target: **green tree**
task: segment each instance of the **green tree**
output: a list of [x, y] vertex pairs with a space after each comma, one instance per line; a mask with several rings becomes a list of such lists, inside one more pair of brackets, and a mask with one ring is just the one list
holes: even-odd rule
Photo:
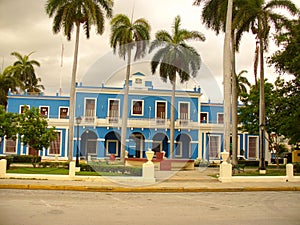
[[155, 40], [151, 43], [149, 51], [151, 53], [154, 49], [159, 48], [157, 52], [154, 55], [151, 61], [151, 68], [153, 75], [156, 71], [159, 65], [159, 74], [161, 78], [164, 82], [170, 81], [172, 85], [171, 113], [170, 123], [171, 121], [170, 130], [170, 158], [173, 158], [174, 154], [174, 140], [175, 118], [175, 98], [176, 80], [176, 76], [178, 75], [181, 83], [188, 81], [191, 77], [195, 77], [197, 73], [200, 68], [201, 62], [200, 56], [194, 48], [186, 44], [186, 41], [191, 40], [195, 40], [204, 41], [205, 39], [204, 35], [199, 32], [195, 31], [189, 31], [185, 29], [180, 29], [181, 21], [180, 16], [176, 16], [175, 19], [172, 31], [172, 34], [170, 34], [164, 30], [158, 31], [155, 36]]
[[111, 21], [111, 31], [110, 44], [114, 51], [115, 54], [118, 48], [118, 53], [120, 57], [127, 58], [127, 66], [125, 82], [125, 89], [124, 96], [122, 120], [121, 149], [121, 160], [123, 163], [125, 158], [126, 140], [127, 123], [128, 115], [128, 103], [129, 81], [131, 61], [131, 53], [134, 48], [136, 49], [134, 60], [142, 58], [146, 53], [146, 49], [149, 43], [150, 37], [150, 25], [145, 19], [141, 18], [133, 22], [124, 14], [117, 14]]
[[80, 26], [83, 24], [83, 28], [85, 32], [86, 37], [89, 38], [90, 36], [90, 30], [92, 25], [95, 25], [97, 34], [103, 34], [104, 30], [105, 17], [110, 18], [112, 17], [112, 13], [113, 1], [111, 0], [48, 0], [45, 7], [46, 11], [50, 18], [54, 16], [53, 23], [53, 31], [55, 34], [60, 32], [62, 28], [64, 34], [70, 42], [72, 32], [75, 26], [76, 30], [75, 47], [73, 63], [72, 75], [70, 89], [70, 96], [69, 131], [69, 161], [73, 160], [73, 139], [74, 135], [75, 101], [75, 89], [76, 77], [79, 43]]
[[[46, 119], [41, 115], [39, 109], [33, 107], [30, 109], [25, 108], [24, 113], [20, 114], [19, 127], [19, 133], [21, 140], [22, 143], [27, 146], [32, 148], [37, 151], [41, 151], [50, 147], [51, 142], [57, 139], [57, 134], [55, 131], [55, 127], [48, 127], [48, 123]], [[35, 165], [36, 161], [32, 161], [35, 168]]]
[[275, 116], [279, 124], [279, 128], [277, 132], [284, 135], [285, 137], [289, 138], [291, 144], [297, 144], [300, 140], [300, 112], [299, 108], [300, 100], [300, 57], [300, 44], [299, 46], [300, 38], [300, 19], [292, 21], [293, 26], [287, 31], [280, 33], [276, 36], [277, 44], [284, 48], [275, 52], [269, 60], [268, 62], [270, 65], [274, 65], [277, 70], [280, 74], [286, 73], [293, 74], [295, 77], [291, 81], [285, 82], [279, 80], [277, 81], [279, 88], [278, 87], [279, 97], [277, 98], [278, 102], [276, 110], [277, 112]]
[[4, 138], [9, 139], [11, 138], [15, 140], [18, 132], [18, 124], [19, 118], [18, 114], [13, 113], [9, 112], [6, 112], [4, 107], [2, 106], [0, 106], [0, 135], [2, 142]]
[[[259, 120], [259, 101], [260, 96], [259, 89], [257, 89], [255, 85], [252, 85], [249, 93], [244, 92], [242, 95], [244, 97], [240, 100], [243, 102], [243, 106], [239, 108], [239, 121], [242, 125], [240, 129], [244, 132], [247, 132], [253, 134], [258, 134], [259, 132], [260, 121]], [[269, 120], [266, 120], [266, 124], [265, 128], [267, 133], [276, 132], [276, 130], [272, 119], [275, 111], [276, 99], [278, 97], [277, 93], [274, 88], [274, 85], [268, 82], [264, 82], [266, 105], [268, 106], [266, 109], [266, 115]], [[258, 79], [258, 85], [260, 82]]]
[[[241, 6], [237, 12], [235, 16], [236, 26], [238, 30], [236, 35], [237, 39], [242, 35], [244, 31], [251, 29], [252, 33], [256, 36], [256, 42], [258, 43], [259, 51], [260, 79], [260, 81], [264, 81], [264, 53], [267, 49], [269, 41], [269, 37], [271, 26], [272, 24], [276, 31], [279, 31], [284, 28], [290, 26], [290, 22], [288, 18], [274, 11], [276, 9], [283, 9], [292, 15], [295, 15], [298, 11], [297, 7], [289, 0], [284, 0], [280, 1], [276, 0], [271, 0], [267, 2], [264, 0], [247, 0]], [[260, 124], [259, 128], [260, 134], [260, 167], [263, 171], [265, 169], [264, 158], [265, 152], [265, 148], [264, 144], [265, 136], [266, 116], [265, 105], [264, 82], [260, 82], [260, 105], [259, 109], [260, 113]]]
[[238, 98], [242, 99], [244, 94], [247, 94], [247, 87], [251, 87], [251, 85], [247, 78], [241, 75], [248, 72], [246, 70], [242, 70], [236, 77], [237, 83], [236, 82], [236, 87]]
[[22, 56], [20, 53], [16, 52], [12, 52], [11, 55], [15, 56], [18, 60], [14, 62], [12, 66], [8, 68], [7, 72], [11, 73], [12, 78], [13, 77], [20, 82], [18, 82], [20, 88], [22, 91], [26, 91], [30, 93], [38, 93], [42, 91], [40, 90], [44, 90], [44, 86], [40, 84], [41, 80], [40, 78], [37, 78], [34, 67], [40, 67], [40, 63], [38, 61], [34, 60], [30, 60], [29, 57], [34, 53], [32, 52], [27, 55]]
[[282, 74], [283, 73], [288, 73], [292, 74], [296, 76], [300, 76], [300, 44], [299, 46], [300, 40], [300, 19], [292, 21], [292, 25], [290, 29], [286, 32], [282, 32], [275, 36], [278, 45], [283, 47], [282, 49], [277, 51], [270, 57], [268, 61], [269, 65], [274, 65], [277, 71]]
[[300, 139], [300, 111], [299, 107], [300, 101], [300, 77], [298, 76], [294, 79], [287, 82], [278, 79], [276, 82], [277, 89], [276, 91], [277, 95], [275, 99], [276, 100], [274, 118], [273, 120], [276, 125], [276, 129], [273, 130], [279, 135], [283, 135], [288, 138], [290, 143], [293, 144], [299, 143]]

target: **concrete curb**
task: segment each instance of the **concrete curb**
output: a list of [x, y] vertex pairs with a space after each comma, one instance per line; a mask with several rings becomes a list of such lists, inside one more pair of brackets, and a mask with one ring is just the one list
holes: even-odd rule
[[269, 191], [300, 191], [300, 187], [296, 186], [284, 187], [285, 186], [279, 187], [264, 187], [260, 186], [254, 187], [124, 187], [102, 186], [81, 186], [59, 185], [46, 185], [24, 184], [0, 184], [0, 189], [10, 189], [45, 190], [50, 190], [73, 191], [77, 191], [100, 192], [147, 192], [174, 193], [179, 192], [177, 193], [184, 192], [246, 192]]

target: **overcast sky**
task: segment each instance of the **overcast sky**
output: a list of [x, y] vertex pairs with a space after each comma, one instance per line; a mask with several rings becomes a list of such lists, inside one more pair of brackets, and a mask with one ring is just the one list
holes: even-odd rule
[[[70, 86], [73, 58], [75, 33], [70, 42], [61, 34], [53, 34], [52, 29], [52, 24], [53, 18], [49, 18], [44, 9], [46, 0], [0, 0], [0, 70], [13, 63], [16, 59], [9, 54], [15, 50], [23, 55], [33, 52], [30, 59], [35, 59], [41, 63], [41, 67], [36, 69], [36, 74], [41, 78], [47, 94], [52, 94], [56, 92], [61, 84], [64, 96], [68, 94]], [[210, 84], [196, 78], [204, 90], [210, 91], [221, 87], [222, 83], [222, 73], [223, 35], [216, 36], [214, 32], [206, 28], [200, 21], [201, 7], [192, 6], [193, 0], [115, 0], [113, 11], [114, 15], [120, 13], [127, 14], [130, 18], [134, 7], [134, 19], [143, 17], [148, 20], [152, 28], [151, 33], [152, 38], [158, 30], [164, 29], [170, 31], [175, 17], [180, 14], [181, 18], [182, 28], [200, 31], [206, 36], [206, 42], [190, 43], [197, 49], [201, 56], [204, 70], [202, 76], [204, 77], [208, 74], [217, 82]], [[112, 51], [109, 44], [110, 28], [107, 20], [105, 27], [105, 31], [103, 35], [97, 35], [92, 27], [90, 40], [85, 38], [83, 32], [81, 32], [79, 51], [79, 62], [77, 76], [77, 81], [93, 81], [94, 86], [107, 81], [113, 75], [106, 72], [105, 67], [115, 67], [114, 59], [111, 53]], [[237, 56], [237, 72], [244, 70], [248, 70], [248, 78], [253, 84], [253, 63], [255, 43], [254, 36], [248, 34], [243, 36], [241, 44], [240, 52]], [[144, 59], [144, 67], [133, 68], [132, 73], [142, 70], [142, 72], [150, 76], [148, 60]], [[273, 68], [266, 67], [266, 76], [272, 81], [276, 76]], [[61, 61], [62, 45], [64, 46], [63, 57], [63, 65], [61, 68]], [[92, 71], [97, 70], [98, 76], [91, 78]], [[277, 48], [272, 44], [269, 53], [273, 53]], [[114, 68], [112, 72], [121, 71], [124, 68]], [[220, 98], [220, 96], [211, 97], [209, 92], [206, 97], [213, 98]], [[293, 0], [299, 7], [300, 4], [298, 0]], [[115, 58], [116, 62], [120, 60], [116, 55]], [[106, 58], [109, 58], [111, 63], [107, 63]], [[121, 80], [124, 79], [121, 72]]]

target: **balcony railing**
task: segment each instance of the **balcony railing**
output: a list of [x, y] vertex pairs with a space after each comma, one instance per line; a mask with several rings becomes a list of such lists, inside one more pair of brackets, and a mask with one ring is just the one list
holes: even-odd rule
[[163, 118], [155, 118], [155, 123], [158, 125], [166, 125], [167, 123], [167, 119]]
[[84, 116], [83, 119], [82, 123], [85, 124], [96, 124], [96, 116]]
[[106, 121], [108, 125], [118, 125], [122, 122], [121, 121], [119, 117], [112, 117], [108, 116], [110, 117], [106, 117]]

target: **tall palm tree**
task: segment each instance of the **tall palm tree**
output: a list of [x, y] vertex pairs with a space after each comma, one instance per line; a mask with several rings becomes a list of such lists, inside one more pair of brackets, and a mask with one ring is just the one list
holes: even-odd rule
[[123, 163], [125, 158], [126, 140], [127, 127], [128, 113], [128, 102], [129, 86], [129, 82], [131, 59], [131, 53], [134, 48], [136, 49], [134, 60], [142, 58], [146, 53], [146, 49], [150, 39], [150, 25], [145, 19], [141, 18], [134, 21], [130, 20], [126, 15], [122, 14], [117, 14], [111, 21], [111, 31], [110, 44], [114, 51], [115, 54], [118, 48], [118, 53], [120, 57], [127, 58], [127, 66], [125, 84], [124, 100], [123, 105], [122, 123], [121, 144], [121, 152], [120, 159]]
[[19, 86], [22, 91], [33, 92], [37, 93], [41, 92], [41, 88], [43, 91], [45, 86], [38, 84], [41, 80], [40, 78], [37, 78], [34, 67], [40, 67], [40, 63], [38, 61], [34, 60], [30, 60], [29, 57], [34, 53], [32, 52], [27, 55], [22, 56], [20, 53], [16, 52], [12, 52], [11, 55], [15, 56], [18, 60], [14, 62], [12, 66], [9, 67], [4, 70], [20, 82], [18, 82]]
[[71, 35], [75, 25], [76, 30], [75, 47], [73, 63], [72, 75], [70, 89], [70, 101], [69, 124], [69, 151], [68, 158], [70, 162], [73, 157], [73, 145], [75, 109], [74, 107], [75, 105], [75, 89], [76, 75], [78, 55], [79, 43], [80, 26], [82, 25], [85, 32], [86, 37], [89, 38], [90, 36], [90, 30], [92, 25], [95, 25], [97, 34], [103, 34], [104, 30], [105, 16], [110, 19], [112, 15], [113, 0], [47, 0], [45, 8], [46, 12], [50, 18], [54, 16], [53, 25], [53, 31], [55, 34], [60, 32], [62, 28], [65, 36], [67, 36], [67, 40], [71, 41]]
[[[225, 150], [229, 151], [230, 147], [230, 131], [231, 123], [230, 118], [232, 113], [232, 162], [234, 165], [237, 164], [237, 101], [230, 101], [233, 99], [237, 99], [236, 84], [235, 59], [235, 53], [238, 49], [234, 43], [241, 41], [235, 39], [235, 28], [232, 24], [232, 19], [235, 15], [241, 1], [239, 0], [232, 1], [214, 0], [195, 0], [194, 5], [198, 5], [202, 2], [204, 6], [201, 17], [203, 22], [209, 28], [213, 29], [217, 35], [222, 31], [225, 33], [224, 46], [223, 66], [224, 72], [224, 117], [225, 121], [224, 134]], [[230, 34], [228, 33], [230, 27]]]
[[170, 81], [172, 85], [171, 113], [170, 121], [171, 123], [170, 130], [170, 158], [174, 158], [174, 144], [175, 114], [175, 100], [176, 78], [177, 74], [182, 83], [189, 80], [191, 77], [195, 77], [199, 69], [200, 69], [201, 61], [200, 55], [197, 53], [196, 49], [186, 44], [186, 41], [191, 40], [196, 40], [203, 41], [206, 39], [202, 33], [195, 31], [189, 31], [185, 29], [180, 29], [181, 21], [180, 15], [174, 18], [175, 19], [172, 31], [172, 34], [170, 34], [164, 30], [158, 31], [155, 36], [155, 40], [151, 43], [149, 51], [151, 53], [154, 49], [159, 48], [159, 49], [154, 55], [151, 61], [151, 67], [153, 75], [156, 71], [159, 64], [160, 65], [159, 72], [160, 76], [164, 82]]
[[[240, 37], [242, 35], [241, 31], [250, 30], [250, 28], [252, 32], [256, 37], [256, 42], [258, 43], [259, 53], [260, 77], [260, 81], [264, 81], [264, 53], [267, 49], [269, 41], [269, 37], [271, 26], [272, 24], [277, 32], [278, 31], [285, 27], [289, 27], [290, 23], [289, 18], [273, 11], [276, 9], [285, 10], [292, 15], [295, 15], [298, 11], [297, 7], [289, 0], [271, 0], [267, 2], [264, 0], [246, 0], [239, 10], [236, 15], [236, 26], [239, 28], [237, 33], [237, 37]], [[259, 143], [260, 161], [260, 170], [265, 171], [265, 119], [265, 107], [264, 86], [264, 82], [260, 82], [260, 126], [259, 133], [260, 139]]]
[[16, 87], [20, 85], [20, 81], [11, 75], [10, 70], [13, 66], [10, 66], [6, 68], [5, 69], [1, 74], [0, 72], [0, 88], [1, 86], [0, 93], [0, 105], [2, 105], [6, 107], [7, 103], [7, 98], [8, 92], [9, 90], [14, 91], [16, 91]]

